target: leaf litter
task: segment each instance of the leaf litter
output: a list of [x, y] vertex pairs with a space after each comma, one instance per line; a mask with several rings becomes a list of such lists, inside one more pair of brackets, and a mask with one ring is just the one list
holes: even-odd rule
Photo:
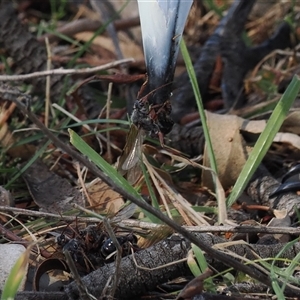
[[[293, 75], [298, 73], [298, 46], [294, 45], [288, 50], [275, 50], [265, 56], [245, 77], [240, 88], [244, 89], [248, 102], [241, 107], [230, 107], [231, 114], [222, 114], [218, 111], [207, 112], [208, 124], [218, 165], [219, 189], [213, 187], [211, 171], [194, 171], [201, 166], [188, 159], [159, 149], [156, 144], [155, 149], [147, 152], [147, 146], [142, 146], [145, 156], [142, 160], [151, 178], [160, 209], [185, 226], [225, 224], [233, 208], [225, 208], [225, 197], [236, 180], [257, 137], [261, 133], [278, 97], [286, 88]], [[102, 226], [93, 224], [95, 231], [82, 233], [89, 225], [89, 217], [85, 215], [86, 222], [76, 221], [76, 216], [82, 217], [83, 213], [73, 208], [74, 203], [91, 211], [112, 218], [123, 208], [126, 199], [87, 171], [83, 178], [87, 195], [80, 188], [75, 164], [69, 156], [45, 141], [43, 136], [13, 108], [9, 108], [2, 100], [1, 107], [4, 115], [1, 119], [1, 148], [1, 184], [13, 195], [16, 208], [42, 210], [59, 215], [70, 213], [75, 219], [71, 223], [60, 220], [49, 220], [37, 216], [29, 218], [19, 216], [36, 236], [43, 235], [44, 241], [38, 246], [54, 255], [60, 252], [57, 237], [79, 242], [77, 252], [73, 251], [73, 258], [83, 272], [92, 271], [94, 263], [88, 255], [93, 251], [103, 252], [104, 246], [111, 246], [111, 238]], [[142, 49], [138, 30], [129, 27], [117, 33], [119, 45], [124, 57], [133, 57], [137, 60], [127, 66], [128, 77], [120, 80], [117, 74], [125, 71], [116, 67], [82, 86], [77, 93], [66, 98], [67, 109], [80, 117], [83, 124], [77, 125], [78, 121], [69, 122], [66, 117], [52, 110], [50, 116], [52, 124], [48, 126], [67, 141], [65, 128], [75, 124], [77, 132], [85, 137], [86, 142], [107, 158], [107, 143], [116, 143], [117, 147], [111, 147], [113, 163], [121, 155], [117, 148], [124, 148], [127, 127], [117, 125], [111, 117], [127, 107], [129, 112], [142, 81], [128, 83], [131, 76], [145, 72]], [[110, 35], [103, 33], [91, 41], [93, 30], [88, 34], [84, 31], [74, 33], [57, 40], [50, 45], [54, 54], [52, 64], [65, 67], [73, 61], [75, 65], [86, 64], [96, 66], [115, 60], [118, 56]], [[277, 178], [281, 178], [288, 169], [299, 161], [299, 99], [296, 99], [294, 108], [287, 117], [263, 163], [275, 180], [269, 191], [273, 189]], [[299, 7], [290, 3], [268, 3], [269, 7], [263, 7], [264, 3], [257, 2], [245, 26], [249, 43], [258, 44], [267, 40], [275, 30], [277, 21], [298, 13]], [[185, 36], [194, 61], [199, 57], [199, 48], [214, 31], [220, 20], [216, 10], [209, 9], [208, 2], [204, 4], [194, 3], [185, 32]], [[269, 211], [257, 208], [249, 217], [267, 227], [290, 227], [296, 213], [291, 213], [293, 205], [298, 201], [298, 197], [290, 197], [288, 213], [284, 210], [285, 205], [266, 201], [254, 204], [269, 206]], [[134, 239], [129, 238], [130, 234], [138, 236], [137, 245], [142, 244], [147, 248], [158, 239], [151, 240], [151, 235], [164, 239], [170, 233], [162, 227], [149, 232], [136, 233], [132, 228], [121, 229], [115, 226], [115, 235], [126, 251]], [[112, 93], [112, 107], [107, 118], [108, 123], [104, 125], [95, 120], [92, 126], [104, 136], [100, 143], [96, 134], [84, 129], [83, 123], [90, 120], [89, 113], [93, 111], [104, 118], [100, 111], [106, 105], [108, 83], [100, 79], [103, 75], [115, 81]], [[205, 97], [205, 106], [215, 108], [214, 104], [226, 101], [221, 93], [221, 79], [213, 81], [213, 77], [219, 72], [225, 72], [222, 63], [213, 70]], [[24, 23], [32, 21], [32, 28], [38, 29], [42, 19], [32, 11], [20, 6]], [[79, 15], [91, 21], [93, 17], [86, 4], [78, 6], [77, 16], [70, 14], [68, 20], [76, 21]], [[139, 181], [131, 181], [145, 196], [146, 201], [152, 201], [149, 197], [149, 191], [142, 174], [138, 172]], [[25, 234], [14, 223], [13, 219], [7, 224], [1, 217], [1, 226], [25, 239]], [[39, 155], [44, 161], [37, 160], [28, 167], [26, 171], [18, 175], [21, 165], [43, 147]], [[137, 228], [140, 221], [145, 221], [145, 214], [135, 206], [127, 216], [132, 216]], [[44, 122], [45, 115], [39, 100], [31, 104], [31, 108]], [[12, 57], [11, 68], [13, 74], [17, 74], [18, 57], [8, 51], [5, 58]], [[287, 243], [292, 237], [285, 233], [285, 240], [273, 233], [269, 233], [274, 243]], [[125, 8], [121, 20], [137, 15], [137, 10]], [[205, 149], [197, 149], [196, 155], [203, 154], [203, 164], [205, 168], [209, 166]], [[212, 1], [219, 9], [228, 9], [231, 5], [222, 1]], [[185, 195], [188, 191], [194, 194], [197, 205], [192, 204]], [[83, 82], [86, 78], [76, 74], [72, 79], [73, 83]], [[179, 57], [176, 76], [185, 69]], [[46, 231], [57, 232], [56, 239], [41, 233]], [[90, 44], [88, 50], [77, 56], [86, 42]], [[262, 243], [264, 234], [257, 234], [255, 243]], [[216, 203], [214, 193], [220, 193], [222, 203]], [[17, 84], [22, 91], [29, 91], [30, 86]], [[218, 207], [218, 214], [206, 211], [210, 207]], [[56, 17], [44, 8], [35, 8], [51, 16]], [[8, 73], [8, 65], [2, 65], [3, 75]], [[67, 18], [61, 17], [62, 26], [68, 25]], [[249, 210], [253, 200], [239, 211]], [[127, 120], [126, 113], [122, 112], [118, 117]], [[195, 105], [187, 105], [188, 109], [195, 112]], [[295, 17], [294, 24], [297, 32], [298, 25]], [[53, 82], [53, 95], [57, 93]], [[178, 143], [175, 147], [180, 150], [182, 146]], [[201, 128], [197, 129], [201, 140]], [[78, 114], [78, 110], [83, 108], [82, 113]], [[50, 165], [55, 166], [51, 172]], [[32, 0], [32, 8], [36, 5]], [[24, 67], [25, 73], [30, 72]], [[185, 81], [179, 81], [183, 86]], [[186, 114], [181, 112], [181, 118]], [[107, 139], [107, 129], [110, 133]], [[11, 206], [10, 200], [6, 205]], [[38, 224], [32, 225], [33, 220]]]

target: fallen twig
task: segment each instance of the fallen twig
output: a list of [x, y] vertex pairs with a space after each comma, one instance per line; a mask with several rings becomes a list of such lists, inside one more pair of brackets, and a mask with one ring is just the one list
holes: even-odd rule
[[103, 222], [100, 219], [91, 217], [70, 216], [68, 216], [62, 215], [44, 212], [24, 209], [6, 206], [0, 206], [0, 211], [7, 212], [11, 212], [15, 214], [23, 215], [42, 218], [42, 217], [59, 219], [68, 222], [72, 222], [76, 221], [92, 223]]
[[134, 58], [125, 58], [127, 59], [123, 59], [112, 62], [104, 65], [91, 68], [73, 69], [54, 69], [45, 71], [35, 72], [29, 74], [19, 75], [0, 75], [0, 81], [13, 81], [26, 80], [38, 77], [45, 76], [61, 75], [80, 74], [89, 74], [115, 67], [126, 63], [133, 62], [134, 62]]

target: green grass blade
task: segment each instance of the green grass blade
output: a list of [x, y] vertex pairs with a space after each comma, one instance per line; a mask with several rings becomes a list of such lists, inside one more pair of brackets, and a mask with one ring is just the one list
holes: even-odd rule
[[217, 5], [215, 3], [213, 0], [205, 0], [204, 3], [205, 4], [208, 6], [208, 9], [214, 11], [221, 19], [223, 16], [223, 9], [221, 8]]
[[[201, 273], [196, 276], [198, 276], [205, 271], [208, 267], [208, 265], [205, 257], [203, 252], [200, 248], [193, 244], [192, 245], [192, 249], [193, 251], [199, 266], [201, 270]], [[205, 281], [205, 290], [206, 290], [212, 293], [216, 293], [215, 285], [213, 282], [212, 278], [207, 278]]]
[[1, 297], [1, 300], [7, 300], [14, 299], [16, 294], [23, 279], [27, 272], [27, 267], [29, 260], [30, 251], [31, 247], [28, 247], [24, 252], [18, 259], [15, 264], [12, 268], [9, 275], [6, 280]]
[[278, 277], [276, 273], [276, 267], [275, 265], [276, 259], [281, 257], [283, 253], [287, 251], [293, 247], [298, 241], [299, 240], [293, 240], [285, 245], [279, 252], [276, 256], [272, 263], [270, 273], [270, 277], [272, 281], [272, 286], [276, 295], [278, 299], [285, 299], [284, 296], [284, 290], [286, 286], [286, 285], [290, 280], [294, 271], [298, 265], [299, 257], [300, 257], [300, 253], [299, 252], [290, 264], [289, 267], [285, 269], [284, 274], [284, 281], [281, 288], [277, 279]]
[[[206, 147], [209, 159], [210, 164], [210, 168], [212, 169], [215, 174], [218, 174], [216, 161], [213, 149], [208, 127], [207, 125], [206, 116], [201, 95], [199, 88], [198, 83], [191, 59], [186, 46], [182, 38], [180, 45], [181, 52], [187, 69], [193, 90], [197, 105], [202, 124], [203, 131], [205, 139]], [[216, 197], [218, 202], [218, 206], [219, 212], [218, 219], [219, 223], [224, 223], [227, 218], [226, 205], [225, 201], [225, 197], [226, 196], [222, 197], [222, 187], [221, 189], [218, 181], [215, 176], [212, 176], [216, 193]]]
[[188, 255], [187, 262], [187, 264], [191, 272], [194, 276], [195, 277], [199, 276], [200, 274], [201, 276], [201, 269], [200, 269], [196, 260], [193, 255], [193, 251], [190, 251]]
[[[206, 271], [208, 267], [205, 256], [204, 255], [201, 249], [193, 244], [192, 245], [192, 249], [189, 251], [187, 259], [187, 263], [190, 270], [195, 277], [199, 276]], [[211, 277], [210, 277], [204, 280], [204, 289], [212, 293], [216, 293], [215, 285]]]
[[[80, 136], [70, 129], [69, 128], [70, 140], [71, 144], [73, 144], [82, 154], [86, 156], [97, 166], [109, 177], [114, 180], [115, 184], [124, 189], [129, 193], [133, 195], [142, 201], [145, 201], [141, 196], [131, 185], [115, 168], [108, 163], [94, 150], [90, 146], [84, 142]], [[159, 223], [160, 221], [155, 217], [147, 211], [143, 210], [144, 214], [154, 223]]]
[[181, 52], [186, 66], [194, 93], [199, 112], [203, 128], [204, 135], [207, 148], [209, 155], [210, 162], [211, 168], [212, 169], [214, 170], [216, 174], [218, 174], [217, 169], [217, 167], [215, 159], [212, 145], [206, 121], [206, 117], [204, 108], [201, 95], [198, 84], [196, 76], [191, 59], [189, 54], [185, 43], [183, 39], [182, 38], [180, 45]]
[[296, 74], [293, 79], [279, 101], [274, 110], [264, 130], [260, 135], [242, 170], [240, 175], [237, 180], [229, 197], [227, 200], [227, 206], [230, 207], [237, 199], [246, 187], [254, 173], [264, 157], [272, 143], [275, 136], [279, 130], [295, 99], [299, 93], [300, 89], [300, 79]]
[[11, 179], [5, 184], [5, 188], [8, 189], [9, 189], [14, 182], [26, 171], [26, 169], [32, 165], [40, 155], [42, 155], [47, 148], [51, 142], [52, 141], [47, 141], [34, 155], [16, 174], [12, 175]]

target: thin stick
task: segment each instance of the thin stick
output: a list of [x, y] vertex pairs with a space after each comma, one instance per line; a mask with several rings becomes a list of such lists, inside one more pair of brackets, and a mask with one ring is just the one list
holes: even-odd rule
[[[110, 82], [108, 88], [108, 93], [106, 105], [106, 119], [109, 119], [110, 114], [111, 100], [112, 90], [113, 84], [114, 83]], [[108, 131], [106, 132], [107, 142], [107, 156], [109, 160], [109, 163], [112, 163], [112, 155], [111, 148], [110, 135], [110, 131]]]
[[[235, 233], [257, 233], [280, 234], [285, 234], [300, 235], [300, 227], [295, 228], [287, 227], [277, 227], [255, 226], [247, 226], [243, 225], [239, 226], [233, 226], [229, 225], [221, 226], [214, 226], [216, 225], [210, 226], [203, 225], [199, 226], [182, 226], [190, 232], [205, 233], [228, 233], [226, 232]], [[144, 230], [155, 230], [159, 229], [161, 225], [153, 223], [145, 222], [137, 220], [129, 219], [125, 220], [125, 219], [118, 223], [119, 226], [125, 226], [133, 228], [138, 228]]]
[[155, 176], [153, 172], [153, 169], [150, 165], [145, 155], [143, 153], [143, 161], [145, 165], [146, 165], [150, 176], [154, 184], [155, 185], [160, 196], [167, 213], [170, 219], [173, 219], [172, 215], [170, 211], [170, 209], [167, 203], [165, 196], [162, 191], [162, 189], [161, 189], [158, 181]]
[[[50, 90], [51, 78], [52, 77], [48, 76], [46, 78], [46, 91], [45, 95], [46, 99], [45, 104], [45, 126], [48, 127], [49, 123], [49, 116], [50, 98]], [[50, 71], [51, 69], [51, 51], [49, 41], [47, 37], [45, 40], [47, 52], [47, 71]]]
[[0, 211], [7, 212], [11, 212], [16, 214], [29, 216], [38, 217], [54, 218], [69, 222], [78, 221], [93, 223], [96, 222], [98, 223], [102, 221], [98, 218], [87, 217], [67, 216], [50, 213], [30, 210], [12, 207], [4, 206], [0, 206]]
[[85, 183], [82, 177], [81, 169], [80, 168], [80, 164], [77, 162], [74, 163], [74, 164], [76, 168], [77, 174], [80, 184], [82, 188], [82, 190], [87, 199], [88, 202], [91, 203], [92, 203], [91, 198], [90, 200], [89, 193], [87, 191]]
[[87, 74], [94, 73], [100, 71], [101, 71], [115, 67], [125, 63], [133, 62], [136, 61], [132, 58], [127, 58], [121, 60], [115, 61], [104, 65], [91, 68], [73, 69], [54, 69], [45, 71], [35, 72], [29, 74], [19, 75], [0, 75], [0, 81], [15, 81], [31, 79], [36, 77], [47, 76], [59, 75], [80, 74]]

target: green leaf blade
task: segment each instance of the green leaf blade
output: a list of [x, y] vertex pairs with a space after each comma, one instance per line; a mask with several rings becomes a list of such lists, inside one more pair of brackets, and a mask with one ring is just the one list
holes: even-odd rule
[[246, 187], [251, 179], [268, 150], [272, 143], [283, 122], [300, 90], [300, 79], [296, 74], [293, 79], [279, 101], [274, 110], [264, 130], [260, 135], [242, 170], [240, 175], [237, 180], [227, 201], [227, 206], [230, 207], [237, 199]]

